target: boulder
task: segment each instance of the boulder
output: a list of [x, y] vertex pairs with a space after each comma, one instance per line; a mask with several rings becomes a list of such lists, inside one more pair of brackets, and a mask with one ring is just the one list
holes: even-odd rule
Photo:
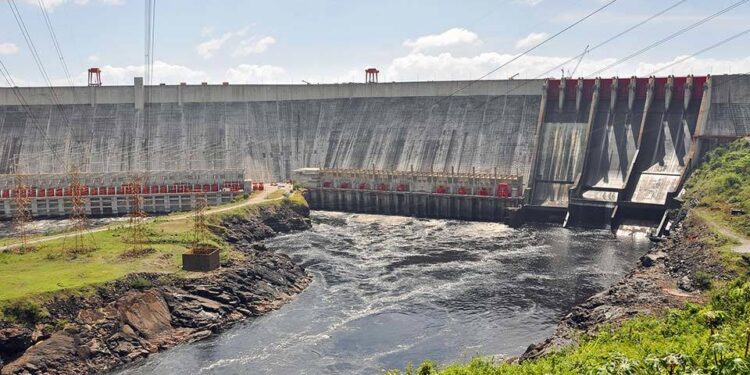
[[117, 301], [116, 307], [124, 321], [135, 330], [148, 339], [154, 338], [160, 334], [172, 329], [171, 320], [171, 316], [168, 305], [159, 293], [154, 290], [149, 290], [145, 292], [131, 291]]
[[78, 355], [78, 352], [75, 338], [62, 331], [54, 333], [49, 339], [40, 342], [31, 347], [19, 358], [3, 367], [0, 374], [4, 375], [28, 373], [34, 374], [39, 373], [48, 373], [47, 368], [56, 368], [59, 363], [73, 362]]
[[11, 326], [0, 329], [0, 351], [4, 356], [11, 355], [22, 352], [33, 344], [32, 337], [33, 333], [31, 330], [24, 327], [14, 326]]
[[640, 258], [640, 263], [645, 267], [652, 267], [657, 264], [658, 260], [663, 260], [667, 258], [667, 254], [661, 251], [656, 251], [658, 252], [649, 253]]
[[678, 287], [682, 290], [686, 291], [687, 292], [692, 292], [694, 289], [692, 281], [689, 276], [686, 275], [681, 278], [678, 282]]

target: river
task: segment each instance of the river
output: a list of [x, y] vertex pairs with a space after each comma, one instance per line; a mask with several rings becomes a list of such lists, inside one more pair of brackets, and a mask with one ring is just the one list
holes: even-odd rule
[[246, 322], [210, 339], [178, 347], [153, 356], [134, 367], [123, 370], [122, 374], [375, 374], [429, 358], [444, 363], [467, 360], [476, 355], [508, 356], [521, 354], [529, 344], [540, 341], [553, 332], [556, 322], [576, 304], [613, 283], [632, 267], [649, 245], [643, 234], [614, 236], [609, 231], [573, 230], [550, 226], [535, 226], [513, 229], [501, 224], [435, 220], [323, 212], [314, 212], [312, 230], [278, 237], [265, 242], [269, 248], [286, 253], [305, 267], [314, 277], [313, 283], [293, 301], [277, 311]]

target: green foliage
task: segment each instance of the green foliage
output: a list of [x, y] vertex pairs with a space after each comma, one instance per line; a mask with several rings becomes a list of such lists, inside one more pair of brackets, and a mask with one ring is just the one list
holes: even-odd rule
[[289, 201], [293, 204], [304, 207], [309, 207], [308, 203], [304, 197], [301, 191], [295, 191], [294, 193], [289, 196]]
[[33, 325], [43, 320], [49, 316], [48, 312], [41, 306], [31, 301], [23, 300], [19, 300], [3, 306], [2, 311], [4, 318], [13, 321], [24, 324]]
[[693, 280], [694, 286], [700, 290], [707, 290], [711, 289], [712, 283], [712, 279], [711, 275], [705, 272], [701, 271], [696, 271], [693, 276]]
[[148, 288], [152, 286], [152, 282], [149, 280], [145, 278], [141, 277], [137, 277], [132, 279], [129, 281], [130, 286], [136, 289], [144, 289]]
[[277, 190], [276, 190], [267, 195], [265, 199], [268, 200], [278, 199], [284, 196], [286, 192], [285, 190], [279, 189]]
[[750, 143], [744, 139], [740, 139], [725, 147], [718, 148], [707, 155], [705, 160], [702, 164], [693, 174], [686, 185], [688, 198], [696, 201], [697, 206], [705, 208], [716, 215], [725, 225], [729, 226], [743, 234], [750, 235], [750, 215], [746, 214], [734, 216], [729, 212], [733, 208], [739, 208], [750, 214]]

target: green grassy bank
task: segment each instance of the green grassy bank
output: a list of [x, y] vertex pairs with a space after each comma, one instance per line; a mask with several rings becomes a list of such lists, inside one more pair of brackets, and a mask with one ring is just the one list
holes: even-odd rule
[[[93, 292], [97, 286], [123, 277], [131, 273], [162, 273], [188, 278], [196, 274], [181, 270], [181, 254], [189, 251], [194, 242], [194, 218], [188, 214], [173, 214], [145, 222], [141, 225], [144, 239], [140, 246], [135, 246], [132, 239], [132, 230], [121, 224], [109, 227], [105, 230], [86, 234], [82, 238], [84, 246], [76, 249], [74, 238], [57, 239], [33, 245], [26, 251], [11, 250], [0, 253], [0, 308], [0, 315], [14, 305], [23, 302], [40, 304], [52, 297], [64, 294], [84, 294]], [[250, 215], [261, 206], [289, 204], [307, 205], [300, 193], [295, 193], [286, 198], [267, 200], [209, 215], [207, 219], [208, 225], [220, 225], [221, 218], [230, 215]], [[207, 231], [202, 237], [201, 242], [210, 244], [220, 249], [222, 258], [242, 259], [244, 255], [234, 249], [213, 233]], [[139, 253], [133, 251], [138, 248], [145, 250]], [[230, 205], [239, 205], [245, 202], [234, 202]]]

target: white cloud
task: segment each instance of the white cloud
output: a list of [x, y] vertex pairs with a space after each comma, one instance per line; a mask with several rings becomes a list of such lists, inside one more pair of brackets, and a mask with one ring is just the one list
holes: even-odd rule
[[[649, 75], [655, 71], [660, 70], [657, 75], [662, 76], [671, 74], [678, 75], [682, 75], [693, 74], [697, 75], [714, 74], [744, 74], [750, 72], [750, 56], [744, 58], [728, 59], [699, 58], [683, 56], [677, 56], [672, 61], [652, 63], [638, 63], [637, 67], [635, 70], [636, 75], [643, 76]], [[666, 69], [661, 70], [664, 66]], [[675, 65], [667, 66], [675, 63]]]
[[471, 44], [476, 45], [482, 43], [477, 34], [466, 29], [460, 28], [452, 28], [440, 34], [433, 34], [420, 37], [415, 40], [410, 39], [403, 42], [404, 46], [412, 48], [414, 51], [418, 51], [430, 48], [443, 47], [461, 44]]
[[[424, 80], [475, 79], [502, 65], [518, 55], [510, 54], [502, 54], [491, 52], [468, 57], [455, 56], [449, 53], [442, 53], [438, 55], [426, 55], [421, 53], [411, 54], [395, 59], [386, 70], [388, 81]], [[519, 72], [519, 78], [532, 78], [543, 73], [568, 60], [570, 57], [538, 56], [526, 55], [501, 69], [487, 79], [505, 79]], [[592, 72], [612, 63], [614, 59], [607, 58], [596, 60], [584, 60], [579, 69], [580, 72], [588, 71]], [[553, 76], [561, 75], [557, 70], [546, 75]]]
[[[455, 56], [450, 53], [442, 53], [435, 55], [414, 53], [394, 59], [384, 71], [385, 76], [382, 81], [468, 80], [480, 77], [518, 56], [518, 54], [503, 54], [491, 52], [467, 57]], [[657, 73], [658, 76], [696, 74], [694, 75], [739, 73], [750, 73], [750, 57], [732, 59], [688, 58], [678, 56], [671, 60], [658, 62], [626, 63], [606, 70], [596, 75], [603, 77], [619, 76], [624, 77], [635, 75], [644, 77], [650, 75], [660, 68], [679, 62]], [[519, 78], [558, 77], [562, 74], [557, 66], [570, 60], [571, 56], [551, 56], [525, 55], [504, 67], [486, 79], [505, 79], [517, 73]], [[576, 77], [586, 77], [616, 62], [617, 58], [605, 57], [595, 59], [585, 58], [575, 73]], [[578, 59], [574, 59], [565, 66], [566, 72], [576, 65]], [[355, 81], [362, 81], [361, 77]]]
[[[234, 41], [240, 38], [245, 37], [248, 31], [247, 27], [240, 30], [227, 32], [218, 37], [203, 42], [196, 46], [196, 51], [205, 59], [210, 59], [230, 41]], [[270, 36], [252, 36], [252, 37], [236, 42], [237, 46], [232, 53], [233, 56], [245, 56], [250, 54], [261, 53], [265, 51], [272, 45], [276, 43], [276, 39]], [[201, 31], [202, 36], [210, 35], [214, 30], [205, 26]]]
[[515, 44], [516, 49], [524, 49], [532, 47], [538, 44], [549, 37], [549, 34], [543, 32], [539, 33], [533, 32], [521, 39], [519, 39]]
[[0, 43], [0, 55], [7, 55], [16, 54], [19, 50], [16, 44], [7, 42], [5, 43]]
[[225, 33], [220, 37], [211, 39], [207, 41], [201, 43], [196, 47], [196, 51], [205, 59], [210, 59], [213, 55], [214, 52], [219, 50], [233, 35], [233, 33]]
[[261, 38], [256, 37], [241, 41], [238, 47], [233, 54], [235, 56], [245, 56], [251, 54], [261, 53], [265, 51], [272, 45], [276, 43], [276, 39], [270, 36], [260, 37]]
[[289, 80], [285, 70], [281, 67], [268, 65], [254, 65], [242, 64], [236, 67], [228, 69], [225, 76], [227, 81], [231, 83], [244, 84], [271, 83], [288, 82]]
[[101, 58], [97, 55], [91, 55], [87, 57], [87, 61], [90, 62], [98, 62], [100, 59]]
[[[210, 81], [210, 76], [206, 72], [199, 70], [195, 70], [187, 66], [159, 61], [155, 61], [153, 67], [153, 83], [156, 84], [160, 83], [175, 84], [182, 82], [197, 83], [206, 81]], [[144, 77], [144, 65], [114, 66], [110, 65], [100, 66], [102, 79], [104, 85], [132, 85], [134, 77]], [[87, 73], [84, 72], [73, 78], [77, 84], [85, 84], [87, 81]], [[54, 84], [67, 85], [66, 80], [54, 80]]]

